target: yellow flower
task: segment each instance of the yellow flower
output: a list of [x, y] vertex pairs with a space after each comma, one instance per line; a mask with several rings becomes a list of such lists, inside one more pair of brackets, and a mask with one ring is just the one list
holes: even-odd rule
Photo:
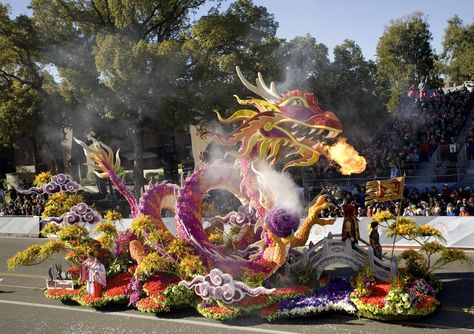
[[390, 211], [386, 210], [384, 211], [377, 212], [373, 215], [372, 219], [377, 222], [385, 222], [394, 218], [394, 217]]
[[50, 196], [50, 197], [46, 203], [45, 208], [42, 214], [42, 218], [54, 217], [58, 217], [65, 213], [69, 212], [70, 208], [80, 203], [84, 202], [83, 197], [79, 195], [73, 194], [62, 193], [58, 193]]
[[442, 237], [441, 232], [437, 229], [428, 225], [422, 225], [418, 227], [419, 231], [419, 234], [422, 236], [427, 236]]
[[167, 253], [174, 255], [176, 257], [181, 258], [188, 254], [192, 254], [193, 250], [188, 246], [186, 241], [182, 239], [174, 238], [168, 246], [167, 249]]
[[63, 227], [57, 234], [58, 238], [61, 240], [66, 240], [83, 239], [87, 238], [89, 235], [88, 231], [84, 228], [80, 226], [76, 225], [70, 225]]
[[105, 217], [104, 217], [107, 222], [112, 222], [117, 221], [122, 219], [122, 214], [114, 210], [108, 210], [105, 215]]
[[156, 229], [157, 223], [155, 219], [154, 219], [150, 216], [144, 215], [140, 215], [133, 219], [132, 223], [130, 227], [130, 231], [138, 236], [142, 236], [146, 232], [150, 232]]
[[103, 233], [97, 237], [97, 241], [99, 241], [103, 249], [104, 248], [111, 248], [113, 245], [113, 240], [110, 236], [109, 234]]
[[111, 222], [107, 221], [105, 222], [100, 222], [94, 229], [95, 232], [102, 232], [111, 236], [117, 236], [118, 234], [116, 227]]
[[140, 277], [149, 276], [158, 271], [165, 270], [169, 270], [169, 264], [157, 253], [153, 252], [148, 254], [140, 263], [137, 267], [135, 274]]
[[21, 265], [33, 265], [41, 262], [45, 260], [54, 253], [63, 250], [65, 246], [64, 242], [57, 240], [52, 240], [42, 245], [33, 245], [22, 251], [17, 253], [7, 261], [7, 267], [11, 270]]
[[209, 241], [214, 244], [216, 245], [220, 245], [223, 244], [224, 240], [224, 237], [222, 233], [216, 231], [216, 232], [211, 233], [209, 236]]
[[55, 234], [61, 229], [60, 225], [52, 222], [50, 223], [49, 223], [41, 230], [41, 234], [44, 235], [51, 234]]
[[173, 237], [169, 231], [158, 229], [159, 230], [151, 231], [147, 237], [147, 244], [151, 245], [155, 244], [164, 245], [171, 241]]
[[33, 185], [37, 187], [40, 187], [50, 182], [52, 177], [52, 172], [50, 171], [46, 171], [48, 172], [42, 172], [36, 175], [33, 181]]
[[199, 256], [195, 255], [189, 255], [185, 257], [179, 262], [179, 269], [180, 275], [179, 275], [182, 279], [191, 278], [192, 278], [197, 275], [202, 274], [205, 272], [205, 268]]

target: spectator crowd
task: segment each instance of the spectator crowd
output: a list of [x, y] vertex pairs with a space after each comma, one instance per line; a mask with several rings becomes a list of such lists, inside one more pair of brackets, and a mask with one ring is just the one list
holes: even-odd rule
[[0, 211], [0, 216], [6, 216], [4, 215], [15, 216], [40, 216], [44, 209], [47, 199], [47, 195], [25, 194], [19, 193], [13, 189], [10, 192], [10, 200], [8, 204], [3, 199], [4, 204]]
[[[445, 183], [440, 190], [436, 186], [421, 188], [423, 189], [405, 187], [404, 198], [400, 212], [401, 216], [474, 216], [474, 191], [471, 187], [451, 188]], [[351, 203], [357, 207], [357, 215], [360, 217], [369, 217], [378, 211], [389, 210], [392, 214], [397, 215], [399, 210], [400, 201], [390, 201], [365, 205], [365, 194], [364, 187], [360, 186], [356, 186], [350, 191], [344, 190], [338, 186], [324, 186], [320, 192], [329, 195], [328, 201], [333, 204], [321, 214], [325, 217], [340, 217], [344, 215], [342, 209], [346, 204]]]

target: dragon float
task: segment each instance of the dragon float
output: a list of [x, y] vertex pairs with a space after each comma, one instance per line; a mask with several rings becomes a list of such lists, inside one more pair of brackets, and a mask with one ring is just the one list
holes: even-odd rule
[[[217, 112], [218, 120], [224, 124], [241, 123], [231, 134], [207, 133], [219, 143], [231, 147], [241, 144], [239, 150], [226, 152], [237, 159], [234, 165], [219, 163], [210, 164], [188, 176], [182, 186], [164, 183], [150, 186], [138, 202], [116, 175], [121, 162], [118, 153], [114, 156], [110, 148], [94, 139], [92, 145], [76, 140], [82, 147], [93, 168], [101, 171], [96, 173], [99, 178], [109, 178], [129, 203], [133, 218], [143, 214], [156, 220], [158, 229], [168, 230], [162, 221], [161, 209], [172, 209], [175, 213], [177, 237], [189, 241], [209, 269], [218, 268], [239, 278], [246, 271], [251, 271], [268, 277], [285, 263], [290, 248], [305, 245], [312, 226], [316, 224], [324, 225], [333, 223], [335, 219], [323, 219], [318, 217], [319, 212], [328, 207], [324, 196], [320, 196], [309, 211], [307, 219], [300, 225], [300, 212], [294, 207], [287, 205], [272, 191], [271, 186], [265, 185], [263, 172], [269, 159], [271, 165], [283, 158], [287, 160], [283, 168], [312, 166], [322, 155], [331, 160], [330, 151], [324, 140], [336, 138], [342, 131], [341, 122], [334, 113], [325, 111], [319, 106], [317, 97], [312, 93], [294, 90], [282, 95], [278, 94], [273, 81], [268, 88], [259, 72], [255, 86], [248, 82], [237, 66], [237, 73], [244, 86], [264, 99], [237, 99], [239, 104], [255, 108], [239, 110], [228, 118], [224, 118]], [[244, 205], [255, 208], [255, 222], [242, 228], [246, 231], [235, 237], [246, 240], [245, 247], [230, 255], [209, 241], [203, 226], [201, 211], [201, 202], [204, 195], [212, 189], [224, 189], [236, 195]], [[131, 242], [131, 255], [139, 263], [146, 255], [139, 240]], [[365, 159], [354, 153], [347, 161], [360, 166], [352, 172], [362, 172], [365, 168]], [[234, 240], [233, 244], [242, 244], [241, 240]], [[342, 165], [343, 170], [351, 166]]]
[[[90, 145], [76, 139], [83, 148], [88, 162], [99, 178], [109, 179], [129, 203], [133, 220], [129, 229], [118, 233], [114, 222], [117, 218], [113, 213], [102, 216], [87, 204], [74, 202], [70, 210], [43, 220], [49, 222], [43, 229], [42, 234], [54, 234], [58, 237], [40, 245], [34, 245], [8, 259], [9, 268], [40, 263], [56, 252], [67, 250], [65, 258], [71, 265], [68, 271], [74, 281], [74, 289], [51, 288], [45, 292], [47, 298], [74, 301], [84, 306], [101, 307], [109, 303], [127, 302], [142, 311], [157, 313], [184, 306], [194, 307], [204, 316], [221, 320], [258, 313], [261, 317], [268, 319], [333, 311], [357, 312], [366, 317], [387, 320], [429, 314], [435, 310], [437, 303], [433, 291], [424, 280], [408, 278], [395, 284], [377, 280], [370, 266], [360, 270], [352, 285], [346, 280], [337, 278], [329, 280], [307, 255], [327, 252], [317, 244], [307, 243], [312, 226], [334, 224], [335, 218], [321, 218], [319, 214], [330, 206], [325, 195], [315, 198], [303, 220], [298, 191], [289, 176], [275, 168], [311, 167], [323, 156], [343, 174], [360, 173], [365, 169], [365, 159], [341, 137], [342, 125], [336, 114], [321, 109], [315, 94], [296, 90], [279, 95], [273, 82], [268, 86], [259, 72], [254, 85], [248, 82], [237, 66], [237, 74], [244, 86], [260, 97], [242, 99], [236, 96], [238, 103], [245, 107], [226, 118], [217, 111], [217, 118], [229, 131], [207, 131], [204, 135], [229, 148], [226, 154], [229, 158], [213, 161], [196, 170], [178, 185], [164, 182], [149, 185], [138, 201], [117, 175], [121, 164], [119, 153], [94, 138]], [[107, 269], [107, 284], [101, 297], [88, 295], [78, 274], [90, 253], [95, 254]], [[240, 199], [241, 207], [222, 216], [204, 217], [203, 199], [208, 192], [216, 189], [225, 189]], [[58, 175], [40, 187], [31, 188], [28, 192], [47, 195], [52, 199], [60, 192], [72, 192], [75, 200], [80, 186], [65, 175]], [[354, 247], [348, 242], [329, 240], [335, 245], [332, 250], [340, 253], [345, 246], [355, 256], [370, 256], [370, 250]], [[176, 234], [171, 232], [161, 213], [163, 209], [173, 210]], [[438, 231], [423, 229], [422, 235], [440, 236]]]

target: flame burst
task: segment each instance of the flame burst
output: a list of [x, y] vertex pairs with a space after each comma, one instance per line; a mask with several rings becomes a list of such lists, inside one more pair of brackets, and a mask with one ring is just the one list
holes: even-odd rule
[[340, 172], [341, 174], [346, 175], [357, 174], [363, 172], [366, 168], [366, 159], [357, 152], [351, 145], [347, 143], [345, 138], [340, 138], [338, 142], [330, 147], [326, 146], [324, 147], [326, 151], [328, 156], [331, 160], [336, 162], [340, 167], [341, 165]]

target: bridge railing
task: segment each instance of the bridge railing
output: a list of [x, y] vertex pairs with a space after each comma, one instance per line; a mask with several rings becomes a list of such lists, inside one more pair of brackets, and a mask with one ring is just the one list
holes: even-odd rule
[[382, 255], [382, 259], [375, 257], [373, 250], [369, 243], [363, 239], [359, 240], [364, 246], [356, 244], [354, 246], [349, 239], [341, 240], [341, 234], [335, 234], [329, 233], [327, 237], [314, 244], [301, 248], [290, 253], [284, 268], [286, 274], [298, 267], [309, 265], [320, 272], [323, 268], [318, 268], [322, 265], [327, 264], [329, 258], [334, 258], [332, 263], [347, 263], [350, 259], [351, 267], [355, 266], [359, 268], [368, 265], [372, 267], [375, 278], [385, 281], [389, 281], [393, 275], [397, 272], [398, 265], [395, 257], [392, 258]]

